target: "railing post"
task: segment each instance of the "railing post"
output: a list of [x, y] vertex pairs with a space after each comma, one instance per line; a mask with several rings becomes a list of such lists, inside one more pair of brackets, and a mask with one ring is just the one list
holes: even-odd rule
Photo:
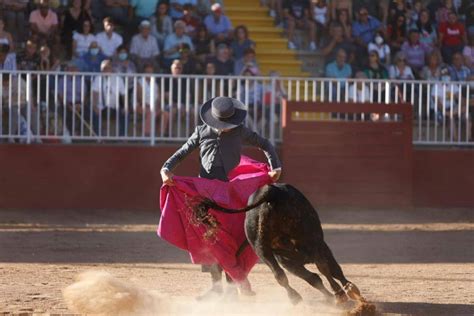
[[[27, 124], [27, 133], [26, 131], [27, 137], [27, 144], [31, 144], [31, 123], [31, 108], [32, 104], [30, 87], [31, 85], [31, 73], [27, 73], [26, 82], [26, 94], [27, 112], [27, 116], [26, 120]], [[39, 126], [37, 132], [39, 133]], [[21, 107], [20, 103], [18, 106]], [[19, 93], [21, 93], [20, 90]]]
[[156, 112], [155, 105], [156, 107], [155, 100], [155, 77], [153, 74], [150, 79], [150, 97], [151, 117], [151, 136], [150, 134], [151, 140], [151, 145], [154, 146], [155, 144], [155, 110]]
[[275, 106], [276, 86], [276, 79], [273, 75], [271, 78], [271, 92], [270, 113], [270, 141], [274, 146], [275, 144]]

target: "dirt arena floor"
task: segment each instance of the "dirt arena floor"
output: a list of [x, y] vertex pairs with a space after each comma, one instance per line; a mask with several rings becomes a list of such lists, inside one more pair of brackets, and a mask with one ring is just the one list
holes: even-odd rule
[[[141, 288], [155, 290], [181, 303], [179, 315], [331, 315], [342, 314], [338, 310], [323, 304], [322, 295], [301, 280], [291, 276], [290, 281], [303, 296], [305, 303], [295, 308], [288, 305], [284, 290], [279, 287], [267, 267], [259, 263], [249, 276], [257, 293], [257, 297], [221, 307], [202, 305], [193, 299], [210, 285], [209, 275], [200, 272], [200, 268], [189, 263], [188, 255], [159, 239], [155, 232], [159, 217], [158, 212], [92, 211], [0, 211], [0, 314], [70, 314], [63, 299], [61, 290], [72, 282], [78, 273], [89, 270], [105, 270], [122, 280], [129, 280]], [[379, 311], [388, 314], [443, 315], [474, 315], [474, 210], [425, 209], [421, 210], [392, 210], [327, 209], [319, 211], [328, 242], [348, 278], [359, 287], [368, 300], [375, 303]]]

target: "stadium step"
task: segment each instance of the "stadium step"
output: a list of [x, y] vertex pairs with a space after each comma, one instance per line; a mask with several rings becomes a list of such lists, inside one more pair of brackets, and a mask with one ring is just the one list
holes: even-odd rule
[[251, 14], [252, 16], [256, 16], [265, 17], [269, 16], [269, 11], [267, 8], [263, 7], [258, 7], [241, 5], [238, 5], [234, 6], [226, 6], [225, 9], [226, 14], [228, 15], [228, 11], [235, 15], [244, 16]]
[[269, 17], [263, 16], [252, 16], [237, 14], [239, 15], [228, 15], [228, 16], [231, 20], [233, 25], [235, 26], [240, 25], [244, 25], [248, 27], [248, 28], [256, 26], [257, 27], [261, 26], [264, 27], [273, 27], [274, 23], [272, 19]]

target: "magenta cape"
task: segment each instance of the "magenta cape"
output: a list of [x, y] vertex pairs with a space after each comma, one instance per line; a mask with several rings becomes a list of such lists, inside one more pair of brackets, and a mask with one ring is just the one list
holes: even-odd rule
[[214, 238], [205, 238], [206, 227], [192, 223], [192, 211], [189, 206], [191, 197], [201, 196], [209, 198], [221, 205], [228, 208], [241, 208], [246, 206], [249, 196], [259, 188], [266, 184], [271, 183], [271, 179], [268, 175], [269, 168], [266, 164], [254, 161], [246, 157], [242, 157], [240, 165], [229, 173], [230, 182], [225, 182], [194, 177], [174, 177], [175, 186], [161, 186], [160, 197], [161, 217], [157, 232], [160, 237], [172, 244], [189, 252], [193, 263], [206, 264], [218, 263], [235, 281], [241, 281], [245, 279], [252, 268], [259, 259], [249, 245], [237, 259], [235, 255], [241, 245], [245, 240], [244, 225], [245, 213], [237, 214], [226, 214], [211, 210], [221, 225]]

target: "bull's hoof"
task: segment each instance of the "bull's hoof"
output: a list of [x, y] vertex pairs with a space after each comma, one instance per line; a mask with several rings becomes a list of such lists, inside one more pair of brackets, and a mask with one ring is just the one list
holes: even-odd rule
[[295, 305], [299, 304], [302, 300], [302, 298], [300, 294], [295, 291], [291, 293], [289, 293], [289, 298], [292, 304]]
[[362, 297], [359, 290], [356, 285], [350, 282], [344, 286], [344, 289], [349, 297], [353, 300], [359, 301], [362, 302], [366, 302], [365, 298]]
[[215, 285], [210, 289], [208, 290], [204, 293], [197, 297], [196, 296], [196, 300], [201, 301], [206, 301], [214, 299], [222, 295], [223, 294], [223, 290], [221, 285]]
[[335, 293], [335, 301], [337, 305], [341, 305], [347, 302], [349, 299], [344, 290], [340, 289], [339, 291]]

